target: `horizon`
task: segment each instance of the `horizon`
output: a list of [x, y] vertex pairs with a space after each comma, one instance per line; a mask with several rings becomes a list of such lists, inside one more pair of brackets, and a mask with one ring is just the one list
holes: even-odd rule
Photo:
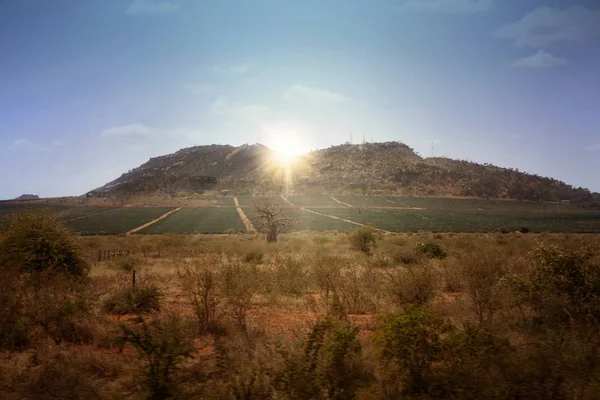
[[146, 0], [87, 2], [72, 0], [49, 2], [32, 0], [0, 3], [0, 107], [0, 166], [5, 172], [0, 190], [0, 199], [11, 199], [27, 193], [48, 197], [78, 196], [107, 183], [150, 159], [188, 147], [225, 143], [237, 147], [246, 143], [259, 143], [292, 156], [299, 152], [339, 145], [349, 141], [402, 142], [427, 159], [433, 142], [435, 155], [516, 169], [600, 192], [596, 171], [600, 170], [600, 115], [594, 106], [600, 101], [600, 5], [597, 1], [535, 0], [529, 2], [482, 0], [397, 0], [282, 3], [275, 0], [258, 1], [196, 2], [189, 0]]

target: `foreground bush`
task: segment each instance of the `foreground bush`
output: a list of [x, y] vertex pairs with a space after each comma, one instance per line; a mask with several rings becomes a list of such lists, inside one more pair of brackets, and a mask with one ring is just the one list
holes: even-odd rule
[[63, 341], [81, 341], [76, 328], [81, 319], [85, 318], [90, 308], [89, 302], [86, 297], [88, 265], [79, 253], [80, 249], [76, 238], [58, 220], [56, 216], [44, 211], [25, 213], [12, 218], [5, 234], [0, 242], [0, 277], [3, 288], [0, 294], [0, 346], [21, 349], [28, 346], [35, 337], [45, 336], [59, 343]]
[[135, 288], [126, 288], [121, 290], [105, 300], [103, 307], [105, 312], [118, 315], [135, 314], [140, 314], [152, 312], [160, 310], [160, 298], [161, 296], [159, 288], [153, 285], [147, 285], [147, 286]]
[[79, 254], [80, 250], [77, 240], [65, 226], [60, 222], [56, 216], [46, 211], [33, 211], [14, 216], [10, 221], [8, 229], [0, 243], [0, 267], [14, 266], [22, 273], [30, 274], [45, 271], [56, 273], [64, 273], [75, 276], [85, 276], [89, 268], [86, 262]]
[[427, 242], [419, 242], [415, 244], [415, 249], [419, 252], [425, 255], [430, 258], [445, 259], [447, 255], [446, 251], [439, 245], [435, 243]]
[[320, 398], [331, 399], [354, 399], [359, 388], [365, 384], [365, 374], [361, 359], [361, 348], [356, 331], [344, 321], [333, 318], [324, 318], [316, 323], [303, 345], [303, 354], [297, 358], [288, 356], [286, 362], [287, 367], [278, 379], [279, 389], [291, 398], [314, 399]]
[[371, 253], [372, 250], [376, 245], [377, 240], [375, 234], [375, 229], [371, 227], [359, 227], [349, 234], [349, 239], [350, 245], [353, 250], [360, 251], [366, 253]]

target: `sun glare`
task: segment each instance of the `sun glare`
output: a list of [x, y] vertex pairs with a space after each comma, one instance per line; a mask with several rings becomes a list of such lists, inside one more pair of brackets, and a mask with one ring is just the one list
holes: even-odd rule
[[268, 147], [275, 151], [276, 161], [284, 166], [288, 166], [293, 163], [296, 158], [308, 152], [306, 146], [301, 139], [300, 136], [292, 132], [287, 132], [283, 131], [271, 136]]

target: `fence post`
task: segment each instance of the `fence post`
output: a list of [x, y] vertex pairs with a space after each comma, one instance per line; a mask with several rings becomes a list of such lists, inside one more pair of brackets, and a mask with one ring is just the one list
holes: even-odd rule
[[101, 254], [102, 250], [100, 249], [99, 248], [98, 255], [98, 262], [101, 262], [102, 260]]
[[135, 289], [136, 275], [136, 273], [135, 268], [132, 272], [132, 288]]

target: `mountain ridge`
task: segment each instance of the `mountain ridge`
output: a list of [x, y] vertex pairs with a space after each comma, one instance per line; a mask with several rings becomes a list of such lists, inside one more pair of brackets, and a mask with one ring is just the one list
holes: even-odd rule
[[470, 197], [540, 201], [559, 201], [598, 206], [600, 195], [583, 188], [576, 188], [559, 180], [521, 172], [515, 169], [446, 158], [423, 158], [407, 145], [400, 142], [381, 142], [383, 143], [343, 144], [313, 151], [297, 157], [288, 165], [278, 162], [277, 152], [261, 144], [245, 144], [241, 146], [215, 145], [198, 146], [182, 149], [174, 153], [152, 158], [147, 162], [104, 185], [87, 193], [86, 197], [117, 198], [132, 198], [157, 195], [175, 197], [195, 197], [218, 194], [342, 194], [399, 195], [441, 197]]

